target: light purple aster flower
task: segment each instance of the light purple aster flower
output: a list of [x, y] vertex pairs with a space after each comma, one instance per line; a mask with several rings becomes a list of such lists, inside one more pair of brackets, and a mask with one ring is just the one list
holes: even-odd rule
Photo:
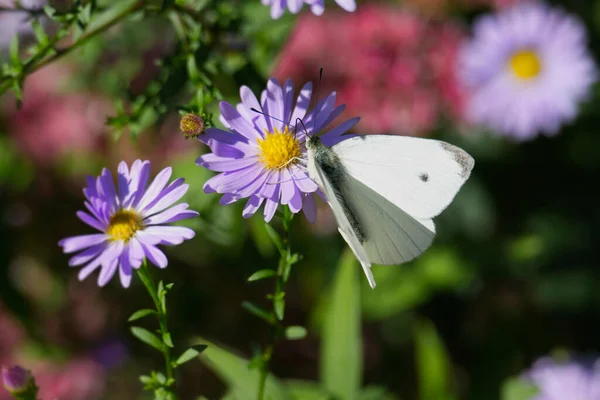
[[[211, 127], [198, 138], [213, 151], [198, 158], [197, 165], [222, 173], [210, 179], [204, 185], [205, 193], [222, 193], [220, 204], [229, 204], [244, 198], [249, 198], [243, 211], [243, 217], [250, 217], [264, 203], [264, 217], [267, 222], [271, 220], [279, 204], [287, 205], [293, 213], [303, 210], [309, 221], [314, 222], [316, 218], [316, 210], [313, 193], [321, 194], [316, 183], [310, 179], [302, 160], [306, 160], [305, 135], [325, 129], [345, 108], [344, 104], [335, 108], [335, 91], [318, 103], [312, 111], [308, 111], [312, 90], [312, 83], [304, 84], [294, 104], [294, 89], [292, 81], [288, 79], [282, 87], [275, 79], [270, 79], [262, 94], [260, 103], [248, 87], [242, 86], [240, 90], [241, 103], [235, 107], [225, 101], [220, 103], [221, 121], [231, 132]], [[321, 136], [323, 143], [329, 147], [353, 135], [344, 134], [358, 122], [359, 118], [354, 118], [344, 122]], [[256, 112], [251, 109], [263, 111], [265, 115]], [[296, 124], [301, 119], [303, 124]]]
[[571, 361], [559, 363], [549, 358], [542, 358], [535, 363], [532, 368], [523, 378], [530, 381], [538, 388], [539, 393], [530, 400], [563, 400], [567, 399], [588, 400], [600, 400], [600, 365], [598, 362], [589, 366]]
[[596, 68], [588, 50], [585, 27], [577, 17], [569, 15], [560, 9], [534, 2], [520, 4], [500, 13], [481, 17], [474, 23], [474, 38], [464, 46], [459, 64], [459, 76], [471, 93], [467, 108], [467, 117], [473, 122], [487, 126], [503, 134], [523, 140], [530, 139], [541, 133], [551, 136], [557, 133], [561, 125], [574, 119], [577, 115], [579, 103], [587, 97], [596, 78]]
[[[297, 14], [305, 3], [309, 5], [313, 14], [318, 15], [323, 14], [325, 7], [325, 0], [261, 0], [263, 5], [271, 6], [271, 16], [274, 20], [280, 18], [284, 13], [286, 8], [290, 10], [290, 13]], [[356, 5], [355, 0], [335, 0], [338, 5], [345, 10], [351, 12], [356, 11]]]
[[65, 253], [79, 252], [68, 261], [70, 266], [83, 266], [78, 276], [82, 281], [97, 269], [101, 268], [97, 284], [104, 287], [119, 269], [121, 283], [125, 288], [129, 287], [133, 270], [140, 267], [144, 258], [160, 268], [165, 268], [168, 263], [166, 256], [156, 245], [177, 245], [194, 236], [194, 231], [185, 227], [164, 225], [170, 223], [199, 215], [196, 211], [188, 210], [188, 204], [184, 203], [173, 205], [187, 192], [189, 185], [185, 184], [182, 177], [168, 184], [172, 171], [170, 167], [163, 169], [146, 189], [150, 174], [150, 161], [135, 160], [130, 170], [125, 162], [119, 163], [116, 186], [110, 172], [105, 168], [98, 178], [88, 177], [87, 186], [83, 191], [86, 198], [85, 206], [89, 212], [77, 211], [77, 217], [102, 233], [76, 236], [63, 239], [59, 243]]

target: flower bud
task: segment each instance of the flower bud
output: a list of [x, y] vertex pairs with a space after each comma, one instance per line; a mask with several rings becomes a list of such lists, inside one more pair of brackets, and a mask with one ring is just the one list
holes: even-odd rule
[[199, 116], [191, 113], [187, 113], [181, 120], [180, 125], [180, 129], [183, 133], [186, 138], [194, 138], [198, 136], [203, 133], [205, 126], [203, 119]]
[[37, 387], [33, 377], [29, 371], [17, 365], [8, 367], [4, 366], [1, 371], [3, 385], [6, 390], [17, 399], [35, 399], [37, 394]]

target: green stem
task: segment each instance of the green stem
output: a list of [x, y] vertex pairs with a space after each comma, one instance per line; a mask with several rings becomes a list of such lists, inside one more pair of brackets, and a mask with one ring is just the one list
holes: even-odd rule
[[[23, 70], [20, 79], [25, 79], [26, 76], [59, 59], [75, 50], [86, 43], [90, 40], [118, 23], [130, 15], [144, 7], [144, 0], [138, 0], [111, 19], [93, 29], [83, 36], [77, 41], [69, 46], [61, 49], [55, 49], [54, 46], [65, 36], [60, 34], [56, 36], [35, 56], [23, 64]], [[3, 83], [0, 87], [0, 94], [4, 92], [7, 88], [11, 86], [11, 82]], [[46, 53], [54, 50], [54, 54], [46, 58]]]
[[[158, 289], [153, 280], [148, 269], [145, 258], [143, 264], [137, 270], [138, 275], [143, 283], [155, 304], [161, 337], [162, 338], [170, 335], [167, 327], [167, 316], [166, 303], [161, 302], [158, 293]], [[163, 343], [162, 350], [165, 362], [165, 369], [167, 381], [172, 383], [169, 387], [170, 394], [172, 395], [171, 399], [176, 399], [175, 394], [175, 378], [173, 370], [172, 360], [170, 347]]]
[[283, 290], [288, 279], [291, 266], [290, 260], [291, 258], [291, 246], [289, 238], [290, 227], [293, 215], [287, 206], [285, 207], [282, 219], [283, 230], [281, 242], [280, 256], [275, 286], [275, 290], [272, 296], [272, 316], [274, 322], [272, 340], [265, 348], [261, 356], [259, 383], [257, 400], [263, 400], [265, 392], [267, 378], [269, 373], [269, 365], [273, 355], [275, 342], [280, 338], [283, 331], [283, 327], [281, 323], [283, 316], [283, 312], [285, 303], [281, 304], [285, 294]]

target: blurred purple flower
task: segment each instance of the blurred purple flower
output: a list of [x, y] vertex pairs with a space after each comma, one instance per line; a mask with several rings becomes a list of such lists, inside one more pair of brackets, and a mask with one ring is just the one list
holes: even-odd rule
[[[8, 48], [15, 35], [25, 36], [29, 36], [33, 35], [30, 12], [26, 11], [0, 11], [0, 48]], [[27, 10], [40, 11], [48, 1], [46, 0], [20, 0], [21, 8]], [[0, 7], [12, 8], [16, 8], [16, 0], [0, 0]], [[46, 19], [44, 14], [41, 15], [42, 20]]]
[[578, 104], [587, 97], [596, 78], [595, 64], [586, 46], [587, 39], [584, 25], [577, 17], [569, 15], [560, 9], [534, 2], [520, 4], [498, 14], [481, 17], [474, 25], [474, 38], [464, 47], [459, 70], [463, 83], [472, 92], [467, 108], [468, 118], [473, 122], [485, 125], [503, 134], [522, 140], [532, 139], [538, 133], [553, 135], [557, 133], [561, 125], [574, 119], [578, 110]]
[[[229, 204], [243, 198], [249, 198], [242, 214], [246, 218], [253, 215], [265, 201], [264, 216], [267, 223], [273, 217], [279, 203], [287, 205], [294, 214], [303, 209], [309, 221], [314, 222], [316, 218], [316, 208], [312, 194], [318, 191], [316, 183], [310, 179], [299, 161], [306, 158], [305, 138], [307, 133], [317, 132], [326, 127], [345, 109], [344, 105], [335, 107], [335, 91], [318, 103], [315, 110], [308, 112], [312, 91], [312, 84], [308, 83], [302, 88], [295, 104], [293, 100], [294, 88], [291, 80], [287, 80], [282, 87], [276, 79], [269, 79], [266, 90], [261, 93], [261, 104], [247, 86], [241, 86], [240, 93], [242, 102], [235, 107], [225, 101], [220, 103], [221, 121], [231, 132], [209, 127], [198, 139], [210, 147], [213, 153], [200, 156], [197, 161], [197, 165], [222, 173], [208, 180], [204, 186], [205, 193], [220, 193], [225, 195], [220, 199], [220, 204]], [[358, 122], [359, 118], [354, 118], [344, 122], [322, 136], [323, 144], [330, 146], [351, 136], [341, 136]], [[294, 130], [288, 127], [295, 125], [298, 118], [304, 122]], [[252, 108], [262, 111], [273, 118], [254, 112]]]
[[[271, 6], [271, 16], [274, 20], [280, 18], [284, 13], [286, 8], [289, 9], [291, 13], [295, 14], [299, 12], [304, 3], [308, 4], [315, 15], [319, 15], [323, 14], [325, 7], [325, 0], [261, 0], [263, 5]], [[351, 12], [356, 11], [356, 5], [355, 0], [335, 0], [338, 5], [345, 10]]]
[[83, 191], [87, 200], [84, 204], [90, 213], [78, 211], [77, 216], [84, 222], [103, 233], [76, 236], [63, 239], [59, 243], [65, 253], [80, 252], [71, 258], [69, 265], [74, 266], [86, 265], [80, 271], [78, 276], [81, 281], [101, 266], [98, 282], [99, 287], [106, 285], [114, 275], [118, 267], [121, 282], [124, 288], [129, 287], [133, 270], [139, 268], [144, 258], [161, 268], [165, 268], [168, 263], [166, 256], [156, 246], [160, 244], [169, 245], [177, 245], [194, 236], [194, 231], [188, 228], [162, 225], [199, 215], [194, 211], [188, 210], [188, 204], [182, 203], [173, 206], [187, 191], [189, 185], [183, 184], [184, 179], [180, 178], [167, 185], [172, 172], [170, 167], [163, 169], [146, 189], [150, 173], [150, 161], [135, 160], [130, 170], [125, 162], [119, 163], [116, 187], [109, 171], [105, 168], [99, 178], [88, 177], [88, 186]]
[[33, 393], [37, 392], [31, 373], [18, 365], [7, 367], [2, 367], [1, 374], [4, 388], [11, 394], [21, 394], [27, 392]]
[[600, 365], [597, 361], [594, 365], [588, 366], [572, 361], [561, 363], [556, 362], [550, 358], [543, 358], [534, 363], [530, 371], [525, 374], [524, 378], [532, 382], [539, 390], [539, 394], [535, 395], [531, 400], [552, 400], [575, 399], [596, 400], [600, 400]]

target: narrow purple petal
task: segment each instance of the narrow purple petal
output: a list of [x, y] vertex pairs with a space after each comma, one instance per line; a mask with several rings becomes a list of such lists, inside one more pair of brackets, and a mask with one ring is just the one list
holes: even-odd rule
[[183, 197], [189, 188], [189, 184], [181, 184], [184, 180], [180, 177], [181, 181], [177, 180], [173, 182], [150, 204], [146, 208], [144, 215], [152, 215], [157, 213], [172, 205]]
[[213, 154], [205, 154], [197, 159], [197, 163], [198, 165], [217, 172], [225, 172], [238, 170], [249, 166], [258, 162], [258, 157], [256, 156], [238, 159], [232, 159], [222, 158], [218, 157]]
[[165, 187], [170, 179], [172, 172], [172, 167], [167, 167], [162, 170], [155, 178], [146, 191], [146, 192], [136, 206], [137, 210], [143, 210], [152, 202], [153, 202]]
[[294, 213], [298, 213], [301, 210], [302, 206], [302, 195], [300, 191], [294, 184], [293, 188], [294, 190], [293, 195], [289, 202], [289, 206], [290, 210]]
[[117, 179], [117, 183], [119, 198], [119, 204], [123, 204], [130, 190], [129, 185], [129, 169], [127, 165], [124, 161], [120, 161], [118, 168]]
[[105, 250], [108, 245], [107, 241], [102, 243], [92, 246], [73, 256], [69, 261], [68, 265], [72, 267], [78, 266], [84, 264], [88, 262], [101, 253]]
[[149, 244], [144, 244], [143, 246], [147, 257], [149, 261], [155, 265], [160, 268], [165, 268], [168, 264], [168, 260], [164, 253], [161, 250], [154, 246]]
[[277, 80], [272, 78], [267, 81], [267, 108], [271, 117], [271, 125], [278, 128], [279, 130], [283, 130], [283, 123], [281, 122], [283, 119], [283, 94], [282, 89]]
[[270, 199], [265, 199], [264, 215], [264, 219], [267, 223], [270, 222], [274, 215], [276, 211], [279, 203]]
[[98, 230], [102, 232], [105, 232], [107, 226], [96, 218], [83, 211], [77, 211], [76, 213], [77, 217], [85, 223]]
[[200, 213], [188, 209], [188, 204], [184, 203], [181, 203], [170, 208], [166, 210], [145, 219], [144, 220], [144, 224], [148, 226], [173, 222], [176, 221], [196, 216]]
[[233, 130], [250, 140], [256, 141], [255, 140], [261, 137], [255, 129], [251, 126], [249, 122], [245, 120], [237, 110], [230, 104], [226, 102], [222, 101], [220, 104], [220, 108], [222, 115], [227, 121]]
[[291, 170], [292, 172], [294, 183], [302, 192], [306, 193], [310, 193], [314, 192], [318, 189], [318, 185], [309, 177], [307, 173], [303, 171], [298, 167], [294, 166]]
[[219, 193], [235, 192], [251, 184], [261, 177], [265, 170], [259, 163], [242, 170], [230, 173], [224, 177], [228, 179], [222, 179], [220, 185], [214, 189]]
[[[287, 79], [284, 84], [282, 88], [283, 96], [283, 120], [287, 123], [293, 124], [294, 122], [289, 120], [291, 116], [293, 109], [293, 103], [294, 87], [292, 79]], [[302, 4], [302, 0], [296, 0], [301, 4]]]
[[303, 212], [307, 219], [311, 223], [316, 223], [317, 211], [314, 196], [313, 194], [304, 194], [303, 197], [303, 203], [302, 208]]
[[119, 262], [119, 257], [114, 259], [103, 263], [102, 268], [98, 277], [98, 286], [103, 287], [111, 280], [115, 273], [117, 269]]
[[144, 230], [150, 235], [154, 235], [158, 237], [167, 236], [178, 236], [184, 239], [189, 240], [195, 236], [195, 232], [191, 229], [186, 227], [176, 226], [151, 226]]
[[251, 216], [259, 209], [262, 204], [264, 199], [258, 196], [254, 195], [252, 195], [248, 200], [243, 210], [242, 216], [245, 218], [249, 218]]
[[124, 288], [129, 288], [131, 280], [133, 271], [132, 265], [130, 261], [130, 246], [126, 246], [124, 250], [119, 259], [119, 274], [121, 283]]
[[91, 234], [89, 235], [83, 235], [71, 237], [66, 238], [59, 241], [59, 246], [63, 247], [63, 251], [66, 253], [70, 253], [74, 252], [90, 247], [108, 240], [108, 236], [105, 234]]
[[309, 106], [312, 92], [312, 83], [308, 82], [302, 88], [298, 97], [297, 96], [296, 105], [290, 119], [290, 123], [293, 125], [295, 124], [297, 119], [303, 119], [305, 116]]
[[128, 243], [129, 260], [132, 266], [137, 269], [141, 264], [145, 256], [144, 253], [143, 247], [139, 240], [134, 236]]
[[356, 117], [345, 121], [325, 134], [320, 137], [324, 145], [330, 147], [342, 141], [351, 137], [350, 135], [342, 137], [342, 135], [353, 127], [359, 122], [360, 118]]

